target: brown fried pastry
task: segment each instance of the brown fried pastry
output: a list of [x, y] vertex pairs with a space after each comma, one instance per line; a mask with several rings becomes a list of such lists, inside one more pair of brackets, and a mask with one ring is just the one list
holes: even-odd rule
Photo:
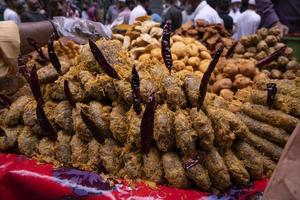
[[71, 158], [72, 154], [71, 149], [71, 142], [72, 136], [68, 135], [61, 131], [60, 130], [57, 134], [57, 139], [55, 149], [55, 156], [57, 161], [59, 161], [60, 165], [67, 166], [71, 166]]
[[27, 96], [21, 96], [15, 101], [11, 104], [9, 109], [5, 116], [4, 123], [6, 126], [10, 126], [15, 125], [20, 121], [24, 112], [24, 108], [27, 103], [31, 100], [31, 98]]
[[121, 143], [125, 143], [127, 139], [128, 125], [127, 119], [126, 116], [126, 112], [122, 105], [118, 105], [112, 108], [112, 112], [110, 114], [110, 127], [112, 134], [114, 138], [115, 139]]
[[3, 128], [4, 132], [5, 130], [5, 135], [0, 136], [0, 152], [4, 152], [10, 150], [12, 150], [15, 146], [16, 148], [18, 137], [22, 131], [24, 127], [20, 125], [15, 127], [9, 128]]
[[80, 138], [79, 134], [75, 134], [72, 138], [70, 143], [71, 149], [72, 155], [71, 153], [71, 158], [72, 166], [75, 167], [80, 168], [85, 168], [85, 166], [88, 161], [88, 143], [80, 139]]
[[133, 179], [137, 179], [137, 178], [141, 177], [142, 167], [142, 156], [140, 152], [136, 151], [129, 151], [131, 152], [127, 152], [122, 155], [124, 164], [124, 168], [123, 168], [125, 176], [126, 177]]
[[152, 147], [149, 152], [148, 154], [144, 154], [143, 157], [143, 176], [144, 176], [146, 180], [148, 180], [152, 181], [156, 183], [163, 183], [163, 172], [164, 174], [163, 168], [161, 156], [159, 150], [154, 147]]
[[30, 128], [31, 127], [25, 126], [20, 134], [18, 138], [18, 146], [19, 152], [27, 156], [31, 157], [37, 153], [37, 147], [39, 143], [39, 137], [38, 139], [37, 135], [33, 134]]

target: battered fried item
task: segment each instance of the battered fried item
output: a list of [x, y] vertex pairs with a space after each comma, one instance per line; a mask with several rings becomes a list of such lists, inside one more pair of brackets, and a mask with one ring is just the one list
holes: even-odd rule
[[71, 147], [71, 153], [72, 151], [71, 158], [71, 162], [73, 167], [78, 168], [85, 168], [86, 163], [88, 162], [88, 143], [84, 142], [85, 141], [81, 140], [79, 134], [76, 133], [72, 138], [70, 143]]
[[72, 114], [72, 108], [69, 102], [67, 101], [62, 101], [55, 107], [54, 112], [55, 119], [54, 117], [55, 122], [59, 127], [59, 128], [63, 130], [63, 132], [69, 134], [73, 134], [74, 132], [74, 128]]
[[23, 126], [20, 125], [12, 128], [3, 128], [4, 132], [5, 130], [5, 135], [1, 136], [0, 137], [0, 152], [2, 152], [13, 149], [17, 144], [18, 137], [22, 131], [23, 130]]
[[186, 177], [184, 168], [182, 163], [180, 159], [176, 153], [171, 152], [167, 152], [162, 155], [162, 161], [166, 179], [171, 186], [174, 186], [180, 188], [187, 188], [189, 184], [188, 181], [187, 177]]
[[[50, 97], [55, 101], [59, 101], [66, 100], [65, 92], [64, 91], [64, 80], [61, 78], [58, 80], [51, 86], [50, 91]], [[72, 80], [68, 80], [69, 86], [70, 91], [74, 100], [79, 101], [83, 101], [85, 97], [85, 93], [83, 89], [81, 88], [80, 83], [76, 82]]]
[[120, 156], [121, 151], [120, 147], [117, 146], [115, 141], [113, 139], [109, 138], [106, 138], [104, 144], [100, 146], [100, 150], [99, 152], [102, 163], [104, 167], [109, 173], [113, 175], [117, 175], [123, 166], [121, 155]]
[[18, 148], [20, 153], [25, 155], [29, 157], [31, 157], [36, 154], [37, 150], [37, 147], [39, 143], [39, 139], [36, 135], [32, 133], [31, 129], [27, 126], [25, 126], [22, 131], [18, 138]]
[[91, 132], [85, 124], [82, 119], [81, 114], [80, 115], [81, 110], [87, 110], [87, 108], [85, 105], [77, 103], [76, 105], [76, 109], [74, 109], [72, 110], [72, 114], [74, 129], [79, 138], [84, 141], [87, 142], [91, 141], [93, 138], [93, 133], [91, 133]]
[[123, 171], [124, 169], [125, 177], [127, 177], [133, 179], [135, 179], [139, 177], [141, 177], [142, 167], [142, 156], [140, 152], [136, 151], [129, 151], [131, 152], [127, 152], [122, 156], [123, 158], [124, 166]]
[[174, 76], [172, 76], [168, 75], [164, 77], [162, 81], [162, 85], [164, 89], [164, 95], [166, 102], [171, 110], [176, 110], [177, 107], [184, 108], [186, 107], [186, 100], [184, 92], [181, 87], [179, 83], [179, 80]]
[[131, 145], [133, 145], [139, 149], [141, 148], [141, 136], [140, 132], [141, 120], [143, 114], [142, 113], [139, 115], [134, 111], [133, 107], [126, 113], [129, 124], [128, 126], [127, 139], [127, 143]]
[[159, 150], [165, 152], [170, 151], [174, 146], [175, 148], [175, 136], [173, 132], [173, 123], [174, 113], [168, 108], [167, 104], [163, 104], [163, 105], [157, 107], [156, 109], [154, 121], [154, 138], [156, 142], [156, 144]]
[[111, 132], [109, 128], [110, 124], [110, 117], [111, 107], [109, 106], [105, 106], [96, 101], [92, 101], [89, 103], [88, 112], [93, 122], [94, 122], [101, 132], [106, 137], [111, 137]]
[[[146, 103], [148, 99], [149, 96], [153, 93], [158, 91], [158, 87], [157, 86], [153, 81], [154, 80], [148, 79], [140, 79], [140, 92], [142, 100], [142, 101]], [[159, 98], [160, 99], [158, 95], [156, 95], [155, 98], [157, 102], [159, 102]]]
[[247, 169], [250, 174], [252, 179], [259, 180], [263, 178], [263, 159], [257, 152], [254, 148], [247, 143], [242, 141], [239, 141], [235, 146], [235, 153], [240, 160], [242, 160], [245, 164]]
[[261, 137], [277, 144], [283, 147], [284, 147], [288, 139], [289, 135], [287, 132], [280, 128], [277, 128], [270, 125], [256, 120], [242, 113], [237, 113], [236, 115], [245, 123], [250, 131]]
[[104, 94], [105, 98], [107, 98], [113, 101], [119, 101], [119, 96], [114, 85], [113, 79], [108, 76], [109, 75], [97, 75], [97, 82], [101, 83], [101, 88], [105, 89], [104, 90]]
[[[300, 99], [293, 97], [289, 95], [276, 94], [275, 99], [273, 106], [276, 109], [278, 109], [286, 113], [294, 116], [299, 118], [300, 116]], [[267, 106], [267, 92], [265, 91], [253, 90], [252, 92], [251, 99], [253, 102], [253, 103], [262, 105]]]
[[261, 152], [262, 152], [271, 157], [273, 160], [278, 161], [283, 151], [283, 149], [276, 145], [254, 134], [249, 131], [246, 131], [242, 137], [244, 140], [253, 146]]
[[189, 102], [192, 106], [193, 107], [197, 107], [198, 105], [199, 87], [200, 87], [201, 79], [193, 76], [187, 76], [185, 79], [184, 84], [185, 92], [189, 101]]
[[229, 172], [225, 164], [223, 159], [215, 148], [212, 148], [211, 151], [207, 152], [205, 155], [204, 161], [204, 165], [208, 171], [208, 172], [214, 188], [215, 188], [218, 190], [223, 190], [227, 188], [231, 185]]
[[270, 158], [266, 156], [261, 154], [261, 155], [263, 159], [263, 168], [265, 176], [268, 176], [266, 177], [270, 178], [272, 174], [275, 169], [276, 165], [276, 163], [270, 159]]
[[294, 129], [300, 121], [296, 118], [289, 115], [280, 111], [272, 110], [271, 110], [264, 106], [247, 103], [244, 103], [242, 107], [242, 111], [249, 116], [255, 119], [260, 121], [265, 122], [274, 126], [282, 128], [290, 132], [294, 130]]
[[42, 160], [43, 161], [47, 162], [56, 163], [55, 160], [55, 142], [46, 137], [45, 137], [41, 139], [38, 145], [38, 154], [39, 152], [38, 158]]
[[143, 178], [145, 178], [147, 180], [154, 181], [152, 182], [159, 183], [163, 183], [163, 169], [161, 157], [160, 152], [154, 147], [152, 147], [149, 152], [148, 154], [144, 154], [143, 157]]
[[132, 91], [131, 86], [129, 82], [125, 80], [114, 80], [114, 84], [117, 94], [118, 92], [119, 97], [121, 97], [121, 101], [125, 101], [129, 106], [132, 102]]
[[213, 128], [212, 123], [208, 117], [207, 117], [203, 111], [199, 110], [196, 108], [192, 108], [190, 111], [190, 119], [191, 117], [193, 127], [196, 131], [197, 132], [201, 147], [206, 150], [210, 150], [213, 146], [214, 137], [215, 137]]
[[233, 152], [230, 149], [226, 151], [223, 156], [225, 163], [231, 176], [238, 185], [246, 185], [248, 184], [250, 180], [250, 176], [243, 163], [235, 156]]
[[59, 131], [57, 135], [57, 139], [55, 147], [55, 156], [57, 161], [63, 166], [71, 166], [71, 158], [72, 154], [71, 149], [71, 142], [72, 136], [69, 135], [64, 133], [63, 131]]
[[128, 129], [128, 124], [126, 116], [126, 112], [122, 105], [119, 104], [112, 108], [112, 112], [110, 114], [110, 129], [112, 132], [114, 138], [118, 141], [123, 144], [126, 142]]
[[192, 127], [191, 120], [188, 115], [188, 113], [184, 110], [178, 109], [175, 114], [174, 119], [174, 126], [176, 142], [177, 146], [181, 151], [184, 155], [191, 155], [195, 153], [196, 151], [196, 143], [195, 143], [198, 136], [196, 132]]
[[100, 76], [94, 76], [88, 71], [83, 70], [79, 72], [79, 79], [84, 88], [84, 89], [88, 95], [89, 96], [98, 100], [100, 100], [104, 99], [105, 95], [105, 94], [104, 90], [102, 86], [103, 86], [101, 81]]
[[48, 65], [46, 66], [45, 66], [39, 69], [37, 72], [38, 77], [39, 81], [41, 84], [50, 83], [54, 82], [59, 76], [59, 75], [55, 69], [52, 65]]
[[27, 96], [22, 96], [20, 97], [10, 105], [10, 107], [7, 113], [6, 114], [4, 121], [5, 125], [10, 126], [16, 125], [21, 119], [23, 114], [25, 105], [31, 100], [31, 98]]
[[204, 191], [209, 191], [211, 187], [212, 184], [210, 179], [209, 177], [208, 170], [203, 167], [200, 163], [199, 163], [195, 165], [187, 169], [186, 168], [186, 173], [187, 177], [195, 183], [195, 185], [196, 185]]
[[100, 144], [95, 140], [97, 139], [92, 139], [88, 144], [88, 162], [86, 168], [88, 170], [93, 171], [97, 171], [100, 166], [101, 161], [99, 153], [100, 148]]
[[212, 93], [207, 93], [204, 101], [203, 106], [204, 110], [208, 109], [206, 108], [210, 106], [211, 106], [226, 110], [230, 109], [229, 108], [228, 102], [222, 97]]

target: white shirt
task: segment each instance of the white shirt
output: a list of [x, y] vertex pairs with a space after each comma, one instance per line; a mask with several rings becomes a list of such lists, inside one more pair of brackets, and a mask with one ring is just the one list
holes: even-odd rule
[[193, 15], [194, 20], [204, 20], [208, 22], [209, 23], [219, 23], [223, 24], [223, 20], [219, 17], [218, 13], [212, 7], [208, 5], [206, 1], [202, 1], [198, 6], [194, 12]]
[[11, 20], [15, 22], [16, 24], [20, 24], [21, 22], [21, 20], [18, 14], [13, 10], [9, 8], [7, 8], [4, 10], [4, 14], [3, 14], [5, 22], [6, 21]]
[[260, 24], [261, 18], [254, 10], [247, 9], [249, 10], [247, 10], [241, 14], [237, 20], [236, 28], [236, 32], [233, 36], [233, 37], [235, 40], [239, 40], [241, 36], [255, 34]]
[[135, 22], [136, 18], [147, 15], [147, 13], [144, 7], [140, 5], [138, 5], [131, 11], [129, 20], [129, 24], [133, 24]]
[[230, 15], [233, 19], [234, 24], [238, 23], [237, 22], [237, 20], [240, 15], [241, 14], [239, 10], [238, 9], [235, 13], [232, 9], [229, 14], [229, 17]]

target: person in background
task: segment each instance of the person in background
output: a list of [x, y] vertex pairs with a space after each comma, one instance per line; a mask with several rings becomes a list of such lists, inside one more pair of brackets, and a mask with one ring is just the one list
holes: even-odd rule
[[131, 11], [129, 7], [133, 2], [130, 0], [118, 0], [118, 8], [120, 12], [118, 16], [118, 18], [123, 18], [123, 22], [124, 24], [128, 24], [129, 22], [130, 15]]
[[237, 21], [237, 19], [241, 13], [240, 14], [241, 0], [232, 0], [231, 7], [231, 9], [229, 15], [229, 17], [230, 15], [233, 19], [235, 25]]
[[259, 26], [261, 21], [261, 17], [256, 13], [256, 9], [255, 0], [249, 0], [248, 5], [248, 9], [244, 12], [241, 14], [237, 20], [236, 28], [236, 32], [233, 36], [233, 37], [235, 40], [239, 40], [240, 38], [241, 37], [247, 35], [255, 34]]
[[47, 6], [47, 12], [49, 19], [51, 19], [56, 16], [65, 16], [66, 14], [67, 8], [67, 4], [66, 0], [49, 0]]
[[132, 10], [130, 15], [129, 24], [133, 24], [135, 22], [136, 18], [143, 16], [149, 15], [148, 14], [146, 9], [149, 7], [150, 0], [138, 0], [137, 4], [133, 10]]
[[89, 18], [88, 15], [87, 11], [89, 6], [88, 3], [89, 2], [83, 2], [82, 7], [81, 15], [81, 19], [87, 20]]
[[24, 1], [20, 0], [6, 0], [7, 7], [4, 11], [4, 20], [6, 21], [11, 20], [15, 22], [16, 24], [20, 24], [21, 23], [21, 19], [19, 14], [22, 13], [22, 12], [24, 8]]
[[165, 23], [169, 20], [172, 22], [172, 31], [174, 31], [179, 28], [181, 27], [182, 23], [182, 14], [180, 9], [175, 3], [177, 2], [174, 0], [165, 0], [166, 9], [165, 7], [164, 13], [162, 17], [162, 21], [161, 26], [163, 27]]
[[217, 8], [218, 0], [206, 0], [207, 3], [214, 9], [216, 9]]
[[241, 13], [245, 12], [248, 8], [249, 2], [248, 4], [249, 0], [241, 0], [240, 13]]
[[185, 0], [186, 8], [193, 10], [192, 18], [194, 21], [199, 20], [203, 20], [209, 23], [213, 23], [218, 24], [218, 23], [223, 24], [223, 21], [219, 16], [216, 10], [211, 7], [206, 1], [202, 0]]
[[46, 16], [42, 14], [41, 14], [40, 10], [41, 6], [39, 1], [37, 0], [27, 0], [27, 6], [28, 10], [22, 13], [21, 16], [21, 21], [24, 22], [35, 22], [42, 21], [46, 20]]
[[263, 27], [269, 28], [274, 25], [276, 25], [280, 28], [282, 36], [283, 35], [285, 35], [289, 33], [294, 34], [300, 34], [300, 1], [298, 0], [256, 0], [257, 10], [258, 14], [260, 15], [262, 19], [261, 24]]
[[116, 21], [117, 17], [118, 19], [119, 11], [118, 7], [115, 2], [113, 2], [113, 4], [111, 6], [110, 5], [106, 14], [106, 24], [112, 24], [115, 19]]
[[191, 5], [186, 3], [186, 0], [180, 0], [181, 5], [183, 9], [182, 14], [182, 24], [184, 24], [188, 22], [189, 21], [193, 20], [193, 15], [192, 17], [193, 11], [193, 9]]
[[95, 2], [91, 4], [90, 8], [88, 8], [87, 13], [88, 15], [88, 19], [92, 21], [95, 21], [96, 23], [97, 19], [97, 6], [96, 2]]
[[216, 8], [219, 15], [223, 20], [225, 28], [229, 31], [232, 32], [233, 30], [233, 24], [234, 26], [233, 18], [230, 16], [229, 15], [231, 4], [231, 0], [219, 0], [218, 3], [217, 8]]

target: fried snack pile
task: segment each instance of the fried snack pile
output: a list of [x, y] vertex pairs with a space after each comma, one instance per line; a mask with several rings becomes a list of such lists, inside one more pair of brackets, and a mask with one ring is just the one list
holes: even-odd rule
[[[29, 93], [8, 104], [8, 107], [2, 110], [1, 119], [0, 152], [15, 152], [60, 166], [72, 167], [100, 172], [114, 178], [140, 179], [182, 188], [198, 188], [203, 191], [222, 191], [233, 185], [246, 185], [251, 180], [257, 180], [271, 175], [280, 156], [289, 135], [299, 121], [299, 113], [292, 112], [300, 106], [298, 93], [300, 89], [299, 82], [293, 84], [278, 84], [278, 96], [273, 108], [270, 109], [264, 105], [265, 92], [264, 83], [257, 85], [258, 89], [257, 99], [249, 104], [247, 99], [240, 102], [238, 114], [231, 112], [231, 103], [221, 97], [207, 92], [202, 109], [197, 108], [201, 78], [196, 72], [192, 72], [181, 79], [177, 76], [176, 70], [169, 71], [160, 61], [149, 59], [136, 63], [135, 68], [139, 76], [132, 85], [132, 73], [134, 64], [126, 50], [122, 50], [122, 43], [117, 40], [100, 40], [95, 43], [102, 53], [101, 55], [91, 44], [81, 47], [80, 62], [53, 77], [54, 66], [45, 66], [37, 71], [39, 83], [35, 78], [34, 67], [30, 74], [30, 84], [34, 96]], [[288, 96], [294, 103], [280, 101], [281, 95]], [[137, 112], [136, 101], [141, 101], [141, 112]], [[97, 62], [92, 54], [96, 52]], [[132, 92], [138, 88], [140, 92]]]

